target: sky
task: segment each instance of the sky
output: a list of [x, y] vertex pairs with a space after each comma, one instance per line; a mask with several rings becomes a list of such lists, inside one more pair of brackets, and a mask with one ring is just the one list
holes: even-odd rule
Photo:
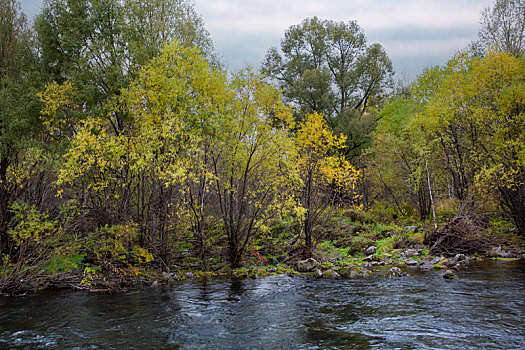
[[[354, 19], [364, 31], [369, 43], [381, 43], [392, 61], [398, 79], [412, 81], [425, 67], [444, 64], [455, 52], [464, 48], [472, 41], [476, 39], [479, 28], [480, 11], [492, 4], [492, 0], [194, 0], [196, 12], [200, 13], [220, 55], [228, 68], [235, 70], [247, 65], [259, 67], [269, 47], [278, 47], [286, 29], [293, 25], [298, 24], [305, 18], [316, 16], [320, 18], [347, 22]], [[40, 11], [43, 0], [21, 0], [23, 10], [30, 19]]]

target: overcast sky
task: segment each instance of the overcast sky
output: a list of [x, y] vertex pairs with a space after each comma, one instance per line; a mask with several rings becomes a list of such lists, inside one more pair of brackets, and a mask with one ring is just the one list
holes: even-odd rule
[[[219, 52], [228, 66], [234, 70], [246, 65], [258, 67], [270, 47], [279, 45], [285, 31], [289, 26], [300, 23], [304, 18], [316, 16], [320, 18], [342, 21], [356, 20], [364, 30], [369, 43], [377, 42], [383, 45], [393, 62], [398, 78], [405, 76], [411, 80], [427, 66], [444, 64], [456, 51], [461, 49], [477, 37], [481, 9], [491, 5], [492, 0], [195, 0], [195, 8], [202, 16]], [[24, 12], [31, 18], [39, 11], [43, 0], [21, 0]]]

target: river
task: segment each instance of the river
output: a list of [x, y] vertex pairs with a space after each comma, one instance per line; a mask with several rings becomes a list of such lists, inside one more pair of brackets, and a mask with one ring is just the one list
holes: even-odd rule
[[162, 288], [147, 288], [141, 291], [117, 295], [92, 294], [87, 292], [55, 291], [20, 297], [0, 297], [0, 348], [15, 349], [287, 349], [525, 349], [525, 264], [524, 260], [512, 262], [490, 262], [458, 272], [460, 280], [444, 280], [437, 271], [421, 273], [414, 270], [409, 277], [393, 279], [379, 276], [350, 280], [319, 280], [304, 276], [275, 276], [267, 278], [184, 283]]

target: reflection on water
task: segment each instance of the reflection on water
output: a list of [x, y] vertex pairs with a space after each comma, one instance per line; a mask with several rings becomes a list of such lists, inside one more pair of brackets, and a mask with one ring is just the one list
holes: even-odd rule
[[493, 262], [485, 266], [475, 267], [459, 273], [460, 280], [452, 281], [442, 279], [437, 271], [418, 275], [415, 270], [412, 277], [397, 279], [377, 277], [354, 280], [316, 280], [305, 277], [279, 276], [256, 280], [247, 279], [208, 283], [189, 283], [163, 289], [150, 289], [126, 295], [103, 295], [64, 291], [17, 298], [0, 298], [0, 348], [20, 349], [49, 348], [102, 349], [111, 348], [141, 349], [148, 348], [175, 349], [182, 348], [273, 349], [524, 349], [525, 329], [525, 302], [522, 297], [525, 284], [525, 264], [521, 262]]

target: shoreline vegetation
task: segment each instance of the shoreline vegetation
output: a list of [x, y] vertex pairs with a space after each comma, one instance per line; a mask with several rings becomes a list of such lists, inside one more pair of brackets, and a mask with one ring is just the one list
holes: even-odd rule
[[[409, 276], [414, 271], [423, 271], [439, 270], [443, 278], [454, 279], [472, 264], [491, 259], [508, 261], [525, 259], [525, 243], [521, 237], [509, 232], [480, 233], [470, 239], [486, 242], [482, 250], [475, 251], [472, 246], [459, 244], [455, 241], [453, 246], [445, 246], [442, 239], [438, 244], [427, 241], [433, 234], [423, 226], [399, 226], [395, 224], [384, 225], [375, 223], [374, 216], [359, 210], [341, 210], [331, 216], [322, 226], [327, 232], [322, 233], [333, 237], [317, 244], [312, 258], [303, 259], [305, 247], [299, 244], [285, 252], [272, 247], [256, 246], [247, 255], [242, 267], [232, 269], [226, 260], [218, 256], [208, 258], [208, 263], [204, 264], [186, 251], [181, 252], [181, 259], [169, 269], [164, 268], [154, 261], [139, 263], [124, 259], [115, 261], [99, 261], [91, 254], [72, 255], [63, 259], [50, 259], [33, 266], [25, 266], [17, 272], [10, 275], [18, 280], [2, 279], [3, 290], [8, 290], [10, 282], [13, 286], [11, 292], [2, 295], [24, 295], [48, 289], [67, 289], [103, 293], [124, 293], [147, 287], [156, 287], [189, 281], [217, 280], [223, 278], [260, 278], [277, 275], [306, 275], [318, 278], [347, 279], [383, 277], [399, 278]], [[348, 230], [358, 232], [349, 237]], [[291, 242], [280, 242], [287, 245]]]
[[0, 0], [0, 294], [18, 295], [44, 288], [68, 288], [112, 293], [139, 285], [226, 275], [252, 277], [284, 273], [308, 273], [325, 278], [352, 278], [368, 276], [376, 266], [389, 265], [388, 275], [400, 277], [407, 273], [398, 267], [446, 268], [446, 278], [455, 278], [454, 271], [481, 257], [523, 258], [525, 241], [525, 3], [515, 0], [497, 0], [482, 13], [478, 40], [455, 54], [442, 66], [428, 67], [412, 82], [395, 82], [391, 59], [380, 43], [368, 43], [364, 29], [351, 19], [346, 22], [311, 17], [286, 29], [279, 47], [270, 48], [261, 66], [228, 73], [215, 50], [209, 33], [190, 0], [46, 0], [31, 27], [16, 0]]

